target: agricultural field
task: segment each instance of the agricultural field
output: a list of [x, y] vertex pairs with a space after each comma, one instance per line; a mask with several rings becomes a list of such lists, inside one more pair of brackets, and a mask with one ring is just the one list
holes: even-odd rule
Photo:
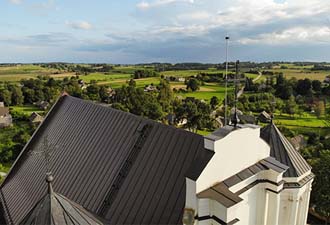
[[274, 69], [268, 70], [277, 73], [275, 72], [279, 73], [282, 72], [287, 79], [293, 78], [293, 77], [297, 79], [303, 79], [307, 78], [312, 80], [316, 80], [323, 81], [327, 75], [330, 75], [330, 71], [323, 71], [325, 70], [319, 71], [314, 71], [310, 69], [314, 66], [296, 66], [293, 64], [280, 64], [280, 66], [276, 66], [272, 68]]
[[[206, 83], [205, 85], [201, 86], [200, 85], [200, 90], [193, 92], [177, 93], [177, 96], [188, 97], [193, 97], [198, 99], [202, 99], [208, 101], [214, 96], [216, 96], [222, 102], [225, 96], [225, 87], [219, 85], [214, 83]], [[228, 88], [228, 93], [233, 92], [233, 88], [231, 87], [232, 88]], [[175, 87], [178, 87], [178, 85], [175, 85]]]
[[221, 70], [216, 70], [212, 68], [213, 69], [205, 70], [176, 70], [160, 72], [160, 74], [166, 77], [168, 76], [169, 78], [170, 76], [177, 77], [185, 77], [194, 76], [198, 74], [199, 73], [207, 73], [212, 74], [223, 73], [224, 75], [225, 71]]
[[45, 68], [35, 65], [19, 65], [15, 66], [0, 66], [0, 81], [17, 82], [18, 82], [22, 79], [26, 79], [35, 78], [38, 76], [46, 76], [51, 75], [57, 72], [58, 72], [58, 70]]

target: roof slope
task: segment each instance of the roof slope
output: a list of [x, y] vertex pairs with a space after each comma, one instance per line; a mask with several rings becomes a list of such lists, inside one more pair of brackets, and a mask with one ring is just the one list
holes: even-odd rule
[[41, 155], [29, 153], [42, 147], [43, 140], [46, 136], [50, 144], [57, 147], [52, 154], [52, 173], [58, 178], [53, 189], [82, 206], [94, 214], [99, 216], [110, 224], [180, 224], [185, 200], [185, 176], [190, 176], [193, 180], [197, 178], [214, 153], [204, 149], [204, 140], [202, 136], [168, 126], [123, 112], [69, 96], [63, 96], [57, 102], [36, 132], [19, 157], [1, 187], [1, 197], [7, 221], [16, 224], [21, 221], [46, 192], [42, 184], [46, 168], [45, 161]]
[[270, 156], [274, 157], [278, 161], [288, 166], [290, 168], [282, 175], [285, 177], [299, 177], [309, 171], [311, 168], [304, 158], [299, 154], [292, 145], [287, 139], [279, 130], [274, 123], [270, 123], [270, 124], [263, 128], [262, 127], [260, 135], [270, 146]]
[[23, 220], [20, 224], [25, 225], [62, 225], [89, 225], [93, 224], [98, 225], [103, 225], [103, 223], [96, 218], [90, 213], [82, 207], [63, 196], [53, 191], [51, 184], [53, 177], [51, 175], [47, 177], [48, 187], [48, 192], [35, 206]]

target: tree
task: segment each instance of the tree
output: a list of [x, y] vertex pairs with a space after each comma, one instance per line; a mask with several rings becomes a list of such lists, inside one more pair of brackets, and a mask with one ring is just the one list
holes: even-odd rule
[[296, 99], [292, 96], [290, 96], [289, 100], [286, 101], [285, 109], [286, 113], [290, 114], [292, 117], [297, 111], [297, 106], [295, 100]]
[[13, 105], [22, 105], [24, 102], [24, 98], [23, 93], [20, 87], [12, 85], [9, 88], [9, 89], [11, 92], [11, 100]]
[[173, 92], [171, 88], [170, 83], [166, 80], [163, 79], [160, 81], [159, 88], [158, 100], [162, 107], [163, 111], [170, 112], [171, 110], [171, 104], [173, 97]]
[[99, 96], [100, 87], [96, 84], [92, 84], [88, 86], [86, 90], [87, 91], [86, 95], [87, 94], [90, 100], [99, 101], [100, 101], [100, 94]]
[[318, 118], [320, 118], [325, 115], [325, 106], [324, 101], [318, 101], [316, 104], [315, 109], [315, 113]]
[[219, 99], [215, 96], [213, 96], [210, 101], [210, 106], [211, 104], [212, 109], [215, 109], [218, 104], [220, 103]]
[[279, 74], [277, 77], [277, 79], [275, 87], [275, 94], [276, 96], [286, 100], [290, 98], [290, 97], [293, 93], [293, 89], [289, 82], [284, 78], [283, 74]]
[[312, 83], [312, 87], [313, 91], [317, 93], [317, 94], [321, 93], [322, 87], [322, 83], [318, 80], [313, 80]]
[[329, 174], [330, 168], [330, 152], [329, 150], [325, 150], [320, 152], [320, 158], [310, 161], [312, 162], [313, 172], [316, 174], [315, 179], [313, 185], [313, 190], [311, 198], [311, 201], [317, 212], [326, 218], [328, 222], [330, 218], [330, 203], [329, 205], [330, 199], [330, 172]]
[[10, 105], [12, 104], [11, 93], [9, 90], [5, 89], [6, 90], [1, 90], [0, 93], [0, 101], [3, 101], [5, 105], [9, 106]]
[[194, 92], [198, 90], [199, 90], [199, 81], [197, 79], [193, 78], [192, 78], [188, 80], [187, 84], [187, 88], [188, 90], [192, 90]]
[[312, 87], [312, 83], [310, 79], [306, 78], [303, 80], [298, 80], [296, 88], [296, 92], [299, 94], [304, 95], [302, 96], [307, 96], [311, 95], [312, 91], [311, 93]]

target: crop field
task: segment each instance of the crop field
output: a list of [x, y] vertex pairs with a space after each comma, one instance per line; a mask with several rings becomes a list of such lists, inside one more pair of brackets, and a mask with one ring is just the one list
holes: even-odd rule
[[22, 79], [26, 79], [35, 78], [39, 75], [43, 76], [50, 75], [51, 75], [58, 71], [54, 69], [50, 69], [44, 68], [40, 66], [34, 65], [18, 65], [16, 66], [0, 66], [0, 81], [18, 82]]
[[314, 71], [310, 69], [314, 66], [310, 66], [312, 65], [304, 66], [297, 66], [293, 64], [280, 64], [280, 66], [274, 66], [273, 69], [269, 70], [269, 71], [276, 72], [282, 72], [286, 78], [291, 79], [289, 78], [303, 79], [307, 78], [312, 80], [316, 80], [323, 81], [327, 75], [330, 75], [330, 71], [323, 71], [325, 70], [319, 71]]

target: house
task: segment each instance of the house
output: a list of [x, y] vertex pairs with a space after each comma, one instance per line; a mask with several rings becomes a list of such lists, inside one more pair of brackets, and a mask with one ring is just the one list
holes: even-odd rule
[[[52, 213], [57, 210], [61, 212], [66, 211], [70, 218], [81, 215], [92, 220], [89, 224], [197, 224], [248, 224], [301, 225], [306, 224], [308, 205], [313, 175], [309, 166], [281, 133], [273, 123], [262, 129], [255, 125], [224, 126], [205, 137], [123, 112], [69, 96], [61, 96], [24, 149], [0, 187], [0, 222], [7, 224], [18, 224], [49, 216], [54, 222], [63, 219], [62, 213]], [[48, 188], [44, 180], [47, 164], [43, 156], [35, 153], [45, 148], [44, 139], [55, 147], [50, 156], [52, 175], [54, 179], [47, 176]], [[77, 224], [87, 224], [85, 221]], [[72, 213], [75, 208], [77, 213]]]
[[2, 128], [7, 127], [12, 125], [12, 117], [9, 112], [9, 108], [5, 107], [3, 102], [0, 102], [0, 128]]
[[256, 123], [256, 119], [253, 115], [249, 115], [241, 114], [243, 115], [238, 115], [238, 116], [240, 123], [245, 124], [254, 124]]
[[259, 121], [265, 123], [269, 123], [272, 119], [271, 115], [270, 115], [265, 111], [264, 111], [260, 113], [258, 117]]
[[306, 147], [307, 145], [307, 143], [304, 137], [302, 136], [304, 135], [300, 135], [296, 136], [290, 139], [291, 144], [292, 144], [297, 151], [298, 151], [302, 148]]
[[36, 104], [40, 109], [45, 111], [46, 110], [49, 108], [50, 104], [46, 101], [41, 101]]
[[35, 112], [34, 112], [30, 115], [29, 119], [30, 123], [35, 124], [39, 124], [43, 121], [43, 117], [37, 113]]
[[152, 85], [148, 85], [144, 88], [144, 92], [157, 92], [158, 91], [157, 87], [151, 84]]

